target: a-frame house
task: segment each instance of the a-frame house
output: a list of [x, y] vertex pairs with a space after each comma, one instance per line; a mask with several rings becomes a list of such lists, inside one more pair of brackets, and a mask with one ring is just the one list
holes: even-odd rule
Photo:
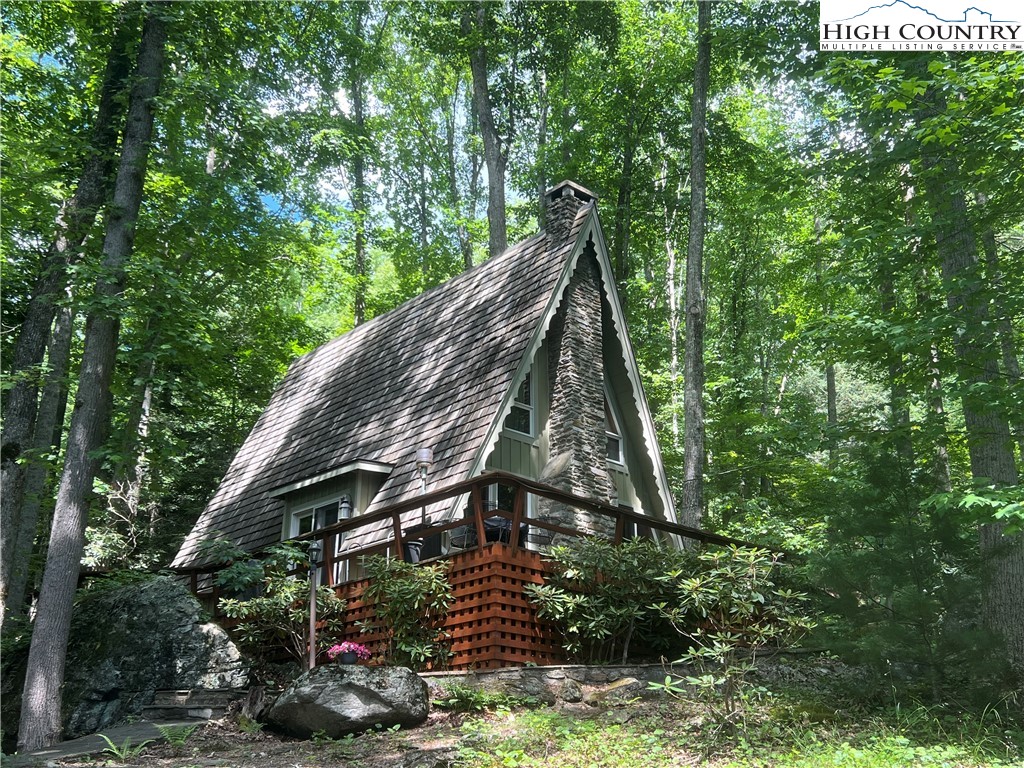
[[[296, 360], [239, 451], [221, 483], [171, 565], [179, 571], [203, 567], [202, 541], [224, 537], [252, 552], [278, 541], [341, 527], [346, 531], [330, 539], [328, 583], [342, 584], [359, 576], [356, 553], [398, 538], [423, 521], [446, 528], [413, 553], [414, 559], [460, 553], [474, 533], [508, 542], [510, 516], [489, 518], [505, 531], [478, 526], [451, 527], [470, 510], [465, 493], [414, 505], [423, 495], [496, 472], [553, 487], [573, 497], [632, 512], [627, 527], [561, 500], [530, 493], [516, 513], [514, 542], [525, 555], [552, 542], [552, 530], [576, 530], [610, 536], [652, 535], [672, 544], [680, 540], [672, 534], [650, 529], [638, 519], [676, 523], [673, 503], [617, 292], [593, 193], [567, 180], [547, 191], [546, 230]], [[507, 510], [510, 504], [499, 481], [478, 489], [485, 509]], [[380, 512], [400, 508], [390, 523]], [[473, 664], [490, 663], [478, 654]]]

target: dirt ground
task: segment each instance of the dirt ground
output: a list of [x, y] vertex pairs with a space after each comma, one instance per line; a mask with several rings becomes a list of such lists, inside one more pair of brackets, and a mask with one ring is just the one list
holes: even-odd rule
[[149, 744], [142, 753], [121, 761], [109, 753], [68, 759], [47, 764], [55, 768], [95, 768], [100, 765], [146, 768], [211, 768], [217, 766], [236, 768], [329, 768], [336, 766], [354, 768], [449, 768], [456, 754], [462, 716], [436, 711], [431, 713], [426, 723], [414, 729], [393, 732], [369, 733], [347, 739], [303, 741], [280, 736], [268, 731], [243, 732], [233, 720], [216, 721], [199, 727], [182, 747], [174, 747], [166, 743]]

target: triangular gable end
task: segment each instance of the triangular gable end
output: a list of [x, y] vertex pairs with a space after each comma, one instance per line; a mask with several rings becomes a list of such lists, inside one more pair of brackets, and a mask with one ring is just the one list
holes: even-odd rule
[[[606, 243], [595, 203], [591, 202], [586, 210], [579, 211], [582, 221], [572, 225], [577, 233], [571, 245], [572, 249], [516, 371], [472, 467], [469, 477], [477, 476], [484, 471], [488, 458], [496, 448], [506, 420], [515, 404], [515, 395], [533, 366], [535, 358], [547, 338], [567, 288], [588, 245], [592, 243], [602, 289], [610, 309], [612, 330], [615, 334], [632, 397], [631, 405], [639, 417], [642, 435], [625, 435], [634, 444], [640, 443], [653, 471], [655, 485], [661, 508], [660, 512], [667, 521], [676, 522], [674, 505], [659, 448], [653, 419], [643, 390], [638, 367], [628, 335], [623, 309], [616, 289]], [[620, 410], [627, 404], [617, 403]]]

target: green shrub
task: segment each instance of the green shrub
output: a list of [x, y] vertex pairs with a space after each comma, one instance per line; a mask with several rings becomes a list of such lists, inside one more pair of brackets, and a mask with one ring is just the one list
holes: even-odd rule
[[643, 539], [628, 540], [617, 546], [598, 539], [581, 539], [568, 545], [552, 547], [549, 553], [555, 570], [543, 585], [529, 585], [523, 590], [538, 607], [538, 616], [553, 622], [563, 637], [565, 649], [573, 660], [586, 663], [607, 663], [627, 660], [634, 637], [643, 636], [646, 643], [662, 651], [667, 649], [671, 632], [661, 613], [653, 607], [654, 603], [667, 600], [666, 584], [660, 578], [672, 570], [684, 570], [692, 555]]
[[700, 552], [694, 567], [672, 571], [659, 578], [670, 591], [671, 598], [654, 606], [692, 646], [678, 662], [691, 665], [695, 673], [679, 679], [668, 676], [664, 683], [653, 685], [674, 694], [685, 695], [683, 681], [693, 687], [717, 727], [734, 735], [746, 714], [746, 703], [752, 691], [748, 678], [760, 650], [789, 645], [814, 626], [814, 622], [802, 612], [806, 595], [778, 587], [774, 573], [778, 558], [765, 549], [730, 547]]
[[374, 609], [375, 619], [359, 624], [363, 632], [382, 632], [386, 638], [386, 656], [393, 663], [419, 669], [444, 667], [451, 655], [449, 644], [450, 639], [443, 627], [452, 599], [452, 590], [447, 578], [447, 566], [442, 563], [427, 565], [415, 565], [401, 560], [375, 555], [363, 559], [364, 574], [370, 580], [362, 598]]
[[[235, 631], [242, 644], [258, 656], [265, 656], [280, 647], [304, 667], [308, 665], [309, 641], [308, 637], [310, 586], [308, 580], [287, 575], [296, 563], [304, 563], [306, 555], [297, 544], [285, 543], [269, 547], [263, 560], [254, 560], [243, 551], [218, 542], [213, 551], [231, 563], [217, 574], [215, 581], [218, 586], [238, 593], [259, 584], [262, 594], [248, 599], [220, 598], [219, 607], [227, 617], [240, 620]], [[316, 589], [317, 619], [322, 628], [317, 635], [317, 652], [324, 652], [333, 643], [333, 636], [343, 630], [346, 603], [329, 587], [321, 586]]]

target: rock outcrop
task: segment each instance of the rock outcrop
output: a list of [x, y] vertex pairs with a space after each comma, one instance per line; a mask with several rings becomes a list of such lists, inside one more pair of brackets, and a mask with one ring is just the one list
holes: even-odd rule
[[428, 688], [425, 682], [411, 670], [400, 667], [372, 668], [355, 665], [336, 665], [328, 664], [316, 668], [297, 679], [282, 693], [268, 713], [267, 720], [272, 727], [290, 736], [307, 739], [320, 731], [331, 739], [377, 727], [412, 726], [425, 722], [429, 711]]
[[[168, 577], [157, 576], [115, 585], [95, 583], [91, 589], [81, 592], [72, 619], [64, 688], [65, 738], [73, 738], [101, 730], [129, 716], [141, 713], [143, 708], [153, 702], [155, 691], [165, 689], [216, 688], [242, 688], [248, 684], [248, 666], [227, 634], [217, 625], [204, 621], [201, 606], [182, 584]], [[26, 653], [18, 653], [19, 658], [4, 659], [4, 675], [23, 680]], [[5, 709], [4, 733], [13, 733], [17, 729], [16, 708]]]

